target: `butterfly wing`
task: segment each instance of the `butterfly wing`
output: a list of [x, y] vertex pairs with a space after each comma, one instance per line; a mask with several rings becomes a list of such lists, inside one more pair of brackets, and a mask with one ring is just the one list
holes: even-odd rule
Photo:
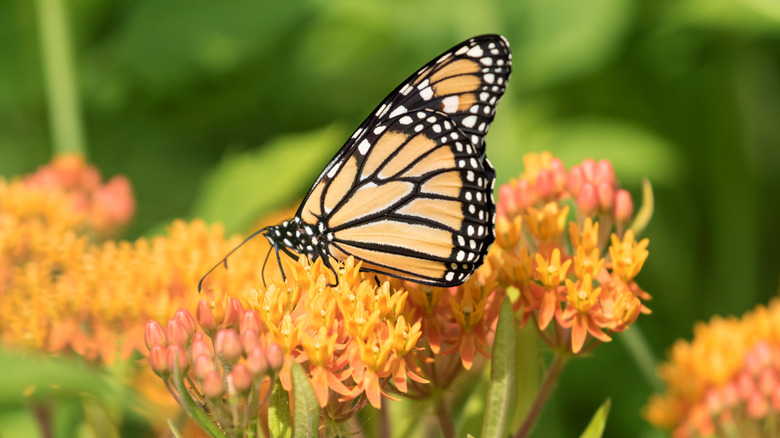
[[497, 102], [504, 93], [511, 70], [511, 54], [508, 43], [502, 35], [487, 34], [469, 39], [444, 52], [408, 78], [389, 94], [352, 135], [316, 180], [298, 212], [298, 216], [303, 215], [303, 208], [309, 198], [320, 191], [319, 186], [328, 176], [362, 145], [375, 143], [389, 120], [397, 118], [407, 112], [429, 109], [445, 113], [456, 127], [469, 136], [468, 140], [483, 156], [485, 147], [484, 137], [493, 119]]
[[449, 286], [462, 283], [482, 262], [489, 246], [494, 240], [493, 228], [495, 209], [492, 192], [495, 174], [491, 165], [469, 141], [468, 135], [460, 130], [447, 114], [430, 109], [424, 109], [393, 118], [373, 129], [379, 133], [373, 143], [361, 143], [356, 153], [346, 156], [338, 166], [334, 166], [302, 207], [302, 220], [309, 224], [319, 223], [324, 230], [330, 256], [343, 260], [351, 255], [363, 261], [363, 269], [435, 286]]

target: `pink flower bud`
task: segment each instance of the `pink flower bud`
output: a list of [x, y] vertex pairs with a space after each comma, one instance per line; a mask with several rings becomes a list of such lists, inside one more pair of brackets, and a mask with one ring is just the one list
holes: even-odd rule
[[146, 346], [151, 350], [152, 347], [157, 345], [162, 346], [167, 346], [165, 331], [159, 322], [155, 320], [149, 320], [145, 327], [145, 335], [144, 337]]
[[602, 183], [606, 183], [614, 188], [616, 180], [614, 170], [612, 164], [609, 160], [601, 159], [596, 165], [594, 182]]
[[615, 193], [613, 187], [608, 183], [603, 181], [597, 184], [597, 191], [599, 207], [601, 211], [612, 212], [615, 198]]
[[199, 325], [208, 333], [212, 333], [217, 327], [217, 323], [212, 312], [208, 303], [206, 300], [200, 300], [197, 305], [196, 310], [196, 318]]
[[740, 399], [736, 384], [735, 382], [731, 381], [726, 383], [722, 390], [723, 394], [723, 400], [726, 407], [731, 408], [737, 405], [740, 401]]
[[592, 158], [588, 158], [582, 162], [581, 166], [585, 180], [591, 182], [595, 182], [596, 168], [596, 163]]
[[273, 372], [277, 372], [281, 369], [284, 359], [282, 350], [280, 345], [276, 343], [270, 343], [265, 350], [265, 355], [269, 367]]
[[190, 347], [190, 353], [191, 357], [196, 357], [203, 354], [213, 358], [213, 354], [212, 350], [207, 342], [201, 338], [202, 339], [194, 339]]
[[184, 348], [187, 346], [189, 340], [189, 336], [178, 320], [174, 319], [170, 319], [166, 326], [166, 333], [169, 345], [177, 345]]
[[581, 187], [580, 191], [577, 197], [577, 204], [579, 208], [584, 214], [589, 216], [595, 213], [598, 205], [598, 201], [595, 186], [591, 183], [585, 182]]
[[197, 327], [196, 322], [192, 315], [185, 309], [180, 309], [175, 312], [174, 319], [178, 321], [187, 334], [188, 336], [189, 341], [195, 333]]
[[217, 332], [215, 343], [215, 352], [220, 359], [229, 364], [236, 364], [242, 355], [242, 346], [238, 335], [236, 331], [232, 329], [222, 329]]
[[767, 399], [759, 392], [754, 393], [748, 398], [746, 410], [749, 417], [756, 419], [760, 419], [765, 417], [767, 415], [769, 406]]
[[564, 191], [567, 181], [567, 176], [565, 167], [560, 159], [556, 157], [557, 158], [553, 158], [550, 164], [550, 170], [553, 174], [553, 178], [556, 195]]
[[221, 398], [224, 393], [224, 386], [220, 375], [215, 371], [207, 373], [203, 380], [203, 382], [201, 386], [205, 395], [211, 399], [217, 399]]
[[251, 390], [253, 382], [253, 378], [250, 372], [244, 364], [239, 363], [235, 365], [229, 376], [232, 380], [234, 386], [237, 391], [241, 394], [246, 394]]
[[633, 214], [633, 202], [630, 193], [624, 189], [620, 189], [615, 194], [615, 198], [614, 205], [615, 203], [614, 213], [615, 219], [617, 223], [622, 225], [626, 224], [630, 221]]
[[250, 351], [247, 357], [246, 363], [249, 370], [256, 379], [264, 375], [268, 370], [268, 365], [266, 357], [261, 347], [256, 347]]
[[167, 348], [167, 354], [166, 358], [168, 367], [172, 370], [178, 370], [181, 376], [188, 371], [189, 367], [189, 360], [187, 355], [184, 349], [178, 345], [169, 345]]
[[536, 182], [535, 187], [538, 197], [544, 199], [550, 199], [554, 196], [555, 192], [555, 186], [553, 176], [551, 172], [546, 169], [540, 169], [538, 173]]
[[779, 385], [774, 388], [770, 398], [771, 402], [772, 409], [775, 411], [780, 411], [780, 385]]
[[706, 391], [704, 399], [705, 404], [707, 407], [708, 412], [712, 415], [719, 413], [723, 408], [722, 400], [721, 395], [719, 390], [713, 387], [711, 387]]
[[256, 333], [261, 333], [261, 322], [259, 317], [255, 311], [251, 310], [247, 310], [242, 314], [239, 327], [240, 327], [239, 333], [243, 333], [248, 330], [252, 330]]
[[200, 354], [194, 359], [193, 369], [196, 377], [201, 380], [205, 379], [206, 375], [212, 371], [216, 371], [216, 366], [213, 357], [205, 354]]
[[747, 400], [755, 392], [755, 382], [753, 376], [748, 372], [741, 372], [737, 378], [737, 391], [739, 395], [743, 400]]
[[573, 166], [570, 170], [567, 178], [566, 185], [568, 190], [572, 195], [576, 197], [578, 195], [585, 180], [584, 174], [580, 166]]
[[517, 209], [524, 209], [532, 205], [536, 202], [537, 198], [536, 192], [531, 188], [527, 180], [523, 179], [519, 179], [517, 183], [514, 193], [514, 198], [516, 205]]
[[244, 352], [247, 353], [251, 351], [256, 347], [260, 347], [260, 340], [258, 334], [253, 330], [248, 330], [241, 333], [240, 337], [240, 341]]
[[150, 353], [149, 357], [150, 365], [154, 373], [165, 379], [170, 375], [170, 369], [167, 363], [167, 355], [166, 348], [159, 344], [157, 345], [153, 345], [150, 349]]
[[770, 396], [778, 385], [778, 377], [776, 371], [770, 368], [764, 368], [759, 374], [757, 383], [759, 391], [766, 396]]
[[514, 192], [510, 184], [503, 184], [499, 189], [499, 201], [497, 206], [498, 214], [502, 216], [507, 216], [514, 215], [517, 210], [517, 207], [514, 198]]
[[231, 297], [230, 296], [223, 323], [222, 322], [222, 327], [229, 328], [238, 328], [240, 318], [243, 312], [243, 308], [240, 303], [238, 299]]

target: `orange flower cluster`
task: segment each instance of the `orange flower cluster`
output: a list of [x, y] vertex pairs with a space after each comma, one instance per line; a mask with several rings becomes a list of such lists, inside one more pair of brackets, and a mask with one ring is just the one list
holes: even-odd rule
[[100, 173], [95, 167], [88, 165], [80, 155], [65, 155], [55, 158], [51, 164], [43, 166], [23, 180], [25, 186], [49, 192], [53, 191], [65, 193], [73, 212], [81, 215], [87, 222], [87, 227], [103, 237], [112, 235], [128, 223], [135, 214], [135, 203], [131, 185], [125, 176], [114, 176], [106, 183], [102, 185]]
[[[501, 289], [516, 288], [519, 292], [514, 308], [522, 314], [522, 322], [533, 319], [550, 346], [570, 348], [575, 355], [582, 350], [589, 335], [599, 341], [611, 341], [608, 332], [619, 332], [628, 328], [642, 312], [650, 313], [641, 301], [651, 297], [634, 282], [648, 255], [648, 239], [636, 241], [632, 230], [625, 228], [633, 213], [633, 203], [627, 191], [620, 189], [610, 162], [587, 160], [567, 172], [560, 160], [547, 153], [530, 154], [525, 157], [526, 171], [520, 178], [501, 187], [497, 209], [496, 244], [490, 254], [490, 265], [499, 272], [498, 281]], [[554, 321], [554, 335], [544, 333]], [[614, 225], [616, 232], [609, 235]]]
[[[236, 244], [238, 239], [226, 240], [220, 227], [209, 227], [199, 220], [189, 224], [177, 220], [170, 228], [168, 236], [127, 242], [107, 241], [99, 244], [90, 239], [97, 224], [121, 224], [106, 219], [107, 205], [127, 204], [123, 190], [117, 190], [94, 184], [96, 171], [76, 158], [61, 159], [24, 180], [0, 181], [0, 315], [0, 341], [5, 346], [32, 348], [53, 353], [75, 353], [89, 360], [111, 363], [117, 358], [129, 358], [135, 350], [143, 351], [143, 328], [146, 320], [167, 318], [179, 307], [188, 303], [195, 305], [197, 280], [212, 262]], [[213, 279], [233, 291], [261, 281], [255, 261], [266, 254], [251, 252], [259, 248], [249, 247], [246, 259], [238, 260], [229, 277], [216, 272]], [[109, 201], [103, 198], [108, 193], [119, 193], [119, 200]], [[75, 199], [91, 199], [87, 209]], [[67, 186], [59, 189], [50, 187], [56, 180]], [[88, 198], [86, 186], [98, 187]]]
[[660, 367], [659, 372], [666, 384], [666, 394], [652, 396], [644, 412], [645, 419], [658, 426], [671, 430], [675, 438], [715, 436], [762, 437], [780, 435], [780, 426], [776, 421], [780, 407], [780, 300], [776, 297], [766, 306], [759, 306], [739, 319], [732, 317], [714, 317], [707, 323], [698, 323], [694, 328], [694, 338], [689, 342], [678, 339], [669, 353], [669, 361]]
[[[374, 277], [360, 273], [360, 265], [351, 258], [338, 266], [337, 275], [323, 265], [321, 260], [311, 263], [304, 257], [297, 261], [286, 261], [287, 282], [278, 280], [259, 290], [245, 289], [240, 296], [243, 306], [237, 303], [231, 304], [257, 316], [260, 322], [259, 345], [279, 344], [284, 356], [284, 364], [280, 372], [281, 383], [288, 392], [292, 387], [290, 368], [293, 360], [305, 365], [321, 407], [326, 407], [331, 418], [338, 421], [348, 418], [365, 403], [343, 403], [360, 397], [380, 408], [383, 386], [392, 379], [397, 390], [405, 393], [407, 377], [421, 381], [425, 381], [415, 373], [413, 363], [409, 359], [421, 334], [420, 323], [411, 324], [406, 313], [407, 293], [401, 290], [393, 290], [388, 281], [378, 286]], [[208, 334], [211, 324], [206, 316], [205, 302], [201, 302], [198, 312], [198, 320]]]

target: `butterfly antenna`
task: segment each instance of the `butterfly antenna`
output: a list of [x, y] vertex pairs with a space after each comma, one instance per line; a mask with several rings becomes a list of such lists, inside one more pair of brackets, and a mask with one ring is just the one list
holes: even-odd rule
[[274, 248], [269, 248], [269, 250], [267, 254], [262, 267], [261, 274], [263, 282], [264, 288], [268, 289], [267, 288], [267, 286], [264, 274], [265, 268], [268, 260], [270, 256], [271, 250]]
[[207, 276], [217, 268], [223, 264], [226, 270], [228, 268], [227, 261], [228, 257], [232, 254], [247, 242], [259, 234], [269, 229], [271, 227], [265, 227], [250, 235], [234, 248], [222, 259], [203, 276], [199, 282], [198, 287], [198, 292], [201, 293], [203, 283]]

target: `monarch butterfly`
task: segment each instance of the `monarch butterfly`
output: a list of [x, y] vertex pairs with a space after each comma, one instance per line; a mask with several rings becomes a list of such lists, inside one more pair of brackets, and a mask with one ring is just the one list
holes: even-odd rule
[[448, 287], [462, 284], [481, 264], [495, 237], [494, 169], [485, 155], [485, 135], [493, 119], [497, 102], [503, 94], [511, 71], [511, 55], [507, 40], [499, 35], [481, 35], [462, 42], [425, 65], [391, 92], [359, 127], [321, 173], [309, 191], [292, 219], [257, 231], [229, 253], [200, 280], [199, 291], [207, 275], [222, 263], [227, 269], [227, 258], [244, 243], [262, 233], [272, 245], [281, 268], [280, 250], [288, 255], [304, 254], [313, 261], [319, 258], [334, 272], [330, 259], [346, 260], [350, 255], [361, 261], [363, 270], [433, 286]]

